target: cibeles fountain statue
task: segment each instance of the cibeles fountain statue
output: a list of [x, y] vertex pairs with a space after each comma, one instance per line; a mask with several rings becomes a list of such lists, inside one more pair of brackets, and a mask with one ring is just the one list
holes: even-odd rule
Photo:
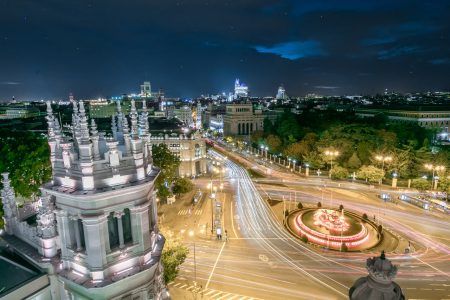
[[399, 285], [393, 281], [397, 273], [397, 266], [393, 265], [390, 260], [386, 258], [384, 251], [382, 251], [381, 255], [377, 257], [368, 258], [366, 264], [366, 269], [370, 272], [368, 276], [359, 278], [349, 290], [349, 299], [354, 300], [403, 300], [405, 298]]

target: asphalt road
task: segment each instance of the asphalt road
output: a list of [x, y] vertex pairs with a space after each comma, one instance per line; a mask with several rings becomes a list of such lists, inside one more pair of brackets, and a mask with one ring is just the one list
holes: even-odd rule
[[[418, 249], [408, 256], [399, 251], [387, 255], [400, 269], [396, 280], [402, 288], [408, 299], [450, 299], [449, 262], [450, 226], [448, 217], [442, 214], [430, 213], [411, 205], [384, 203], [376, 198], [376, 191], [365, 186], [350, 184], [339, 184], [311, 179], [306, 180], [294, 175], [276, 171], [272, 174], [275, 185], [254, 183], [243, 168], [228, 159], [226, 163], [228, 170], [226, 180], [229, 184], [225, 187], [223, 225], [228, 232], [229, 242], [218, 241], [204, 232], [200, 233], [201, 227], [197, 227], [198, 237], [195, 241], [196, 257], [195, 262], [193, 256], [193, 241], [188, 241], [191, 252], [186, 263], [182, 266], [179, 277], [169, 287], [174, 299], [246, 299], [347, 299], [348, 289], [357, 278], [368, 275], [365, 269], [365, 259], [379, 253], [340, 253], [306, 246], [288, 233], [263, 197], [280, 198], [294, 198], [303, 203], [312, 205], [318, 201], [343, 204], [348, 209], [361, 212], [370, 212], [376, 215], [379, 222], [396, 233], [405, 241], [410, 240]], [[201, 217], [207, 222], [209, 213], [206, 208]], [[195, 279], [199, 287], [194, 287]]]

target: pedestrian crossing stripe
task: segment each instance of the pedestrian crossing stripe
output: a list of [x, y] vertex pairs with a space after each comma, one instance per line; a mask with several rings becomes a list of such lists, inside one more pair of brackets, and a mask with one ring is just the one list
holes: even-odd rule
[[[178, 215], [189, 215], [189, 209], [183, 209], [178, 211]], [[191, 209], [191, 214], [200, 215], [202, 214], [202, 209], [197, 210], [193, 211]]]
[[173, 281], [166, 285], [172, 288], [176, 288], [183, 289], [191, 293], [197, 293], [201, 295], [207, 299], [222, 300], [234, 299], [238, 300], [263, 300], [259, 298], [250, 297], [239, 294], [231, 293], [226, 292], [208, 288], [201, 290], [201, 287], [197, 285], [197, 286], [180, 283], [180, 282], [176, 283]]

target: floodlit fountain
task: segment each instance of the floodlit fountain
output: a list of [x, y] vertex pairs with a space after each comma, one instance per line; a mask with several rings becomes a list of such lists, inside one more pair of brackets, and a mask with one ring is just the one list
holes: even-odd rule
[[295, 212], [291, 217], [292, 221], [288, 223], [292, 232], [304, 240], [316, 245], [322, 246], [330, 249], [344, 251], [354, 251], [368, 249], [378, 244], [380, 237], [375, 224], [365, 219], [354, 213], [338, 210], [326, 208], [307, 208]]

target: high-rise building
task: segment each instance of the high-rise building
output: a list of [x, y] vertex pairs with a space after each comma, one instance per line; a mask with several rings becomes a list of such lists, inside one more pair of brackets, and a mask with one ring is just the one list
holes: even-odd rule
[[89, 126], [83, 102], [73, 102], [71, 137], [65, 136], [49, 102], [47, 106], [48, 139], [52, 169], [52, 180], [41, 188], [42, 196], [35, 204], [37, 225], [32, 225], [18, 212], [13, 190], [4, 174], [2, 197], [5, 214], [6, 234], [1, 238], [15, 251], [22, 254], [34, 265], [45, 271], [48, 283], [46, 296], [31, 296], [26, 299], [162, 299], [164, 288], [160, 259], [165, 239], [158, 231], [156, 203], [154, 185], [159, 170], [152, 165], [150, 140], [146, 105], [139, 116], [132, 99], [129, 120], [122, 112], [118, 101], [118, 113], [112, 117], [112, 137], [105, 137], [105, 133], [97, 131], [96, 123], [92, 118]]
[[283, 86], [279, 86], [276, 97], [277, 100], [285, 100], [287, 96], [286, 97], [286, 92]]
[[152, 96], [151, 89], [151, 83], [147, 81], [141, 85], [141, 91], [140, 96], [143, 97], [150, 97]]
[[241, 83], [239, 79], [236, 79], [235, 82], [234, 98], [236, 99], [242, 97], [248, 97], [248, 87], [246, 84], [242, 83]]

